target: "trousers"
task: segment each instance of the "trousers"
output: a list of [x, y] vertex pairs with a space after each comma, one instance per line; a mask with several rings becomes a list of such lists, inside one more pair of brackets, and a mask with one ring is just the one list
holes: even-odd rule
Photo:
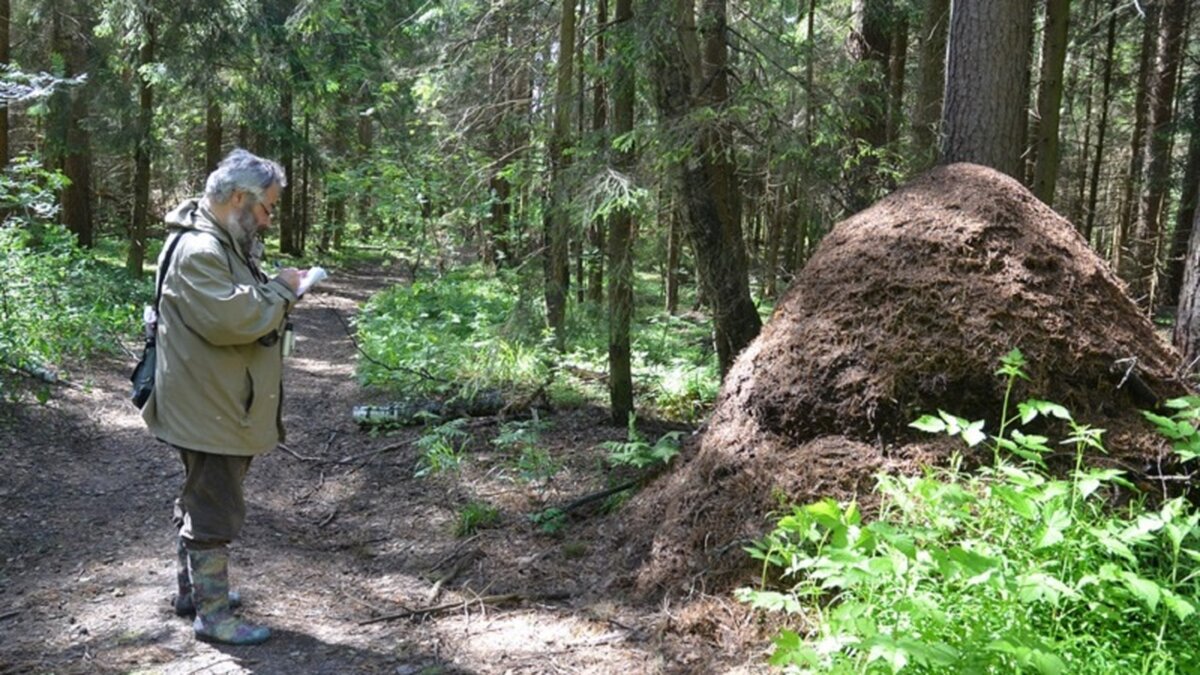
[[185, 469], [185, 480], [179, 496], [175, 501], [172, 519], [182, 539], [193, 548], [208, 548], [226, 545], [238, 537], [244, 522], [246, 513], [243, 485], [252, 457], [214, 454], [172, 446], [177, 449]]

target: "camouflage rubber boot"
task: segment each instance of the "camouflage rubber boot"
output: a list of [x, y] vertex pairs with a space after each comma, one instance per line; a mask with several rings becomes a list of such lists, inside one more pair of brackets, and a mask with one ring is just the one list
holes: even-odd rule
[[233, 614], [229, 601], [228, 564], [228, 553], [225, 547], [201, 550], [188, 549], [187, 553], [192, 584], [192, 594], [196, 611], [193, 627], [197, 640], [235, 645], [251, 645], [263, 643], [271, 636], [268, 628], [249, 624]]
[[[195, 613], [195, 607], [192, 596], [192, 587], [190, 575], [188, 568], [188, 557], [183, 538], [179, 537], [177, 541], [177, 592], [172, 601], [175, 614], [181, 617], [193, 617]], [[242, 605], [240, 594], [234, 590], [229, 591], [229, 602], [230, 608], [235, 609]]]

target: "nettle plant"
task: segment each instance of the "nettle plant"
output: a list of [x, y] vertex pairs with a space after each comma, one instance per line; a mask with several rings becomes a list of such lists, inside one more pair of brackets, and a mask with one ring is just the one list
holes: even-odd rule
[[676, 431], [667, 432], [652, 444], [641, 436], [636, 427], [636, 414], [630, 413], [627, 423], [627, 441], [606, 441], [600, 446], [608, 451], [608, 462], [614, 466], [628, 466], [639, 469], [659, 464], [666, 465], [678, 454], [682, 432]]
[[458, 418], [442, 424], [428, 427], [415, 442], [419, 455], [413, 477], [424, 478], [458, 470], [466, 447], [470, 442], [470, 434], [462, 428], [467, 420], [463, 418]]
[[[1102, 431], [1077, 422], [1062, 406], [1030, 399], [1008, 414], [1013, 381], [1025, 377], [1023, 356], [1014, 349], [998, 371], [1008, 385], [998, 434], [988, 435], [982, 422], [964, 420], [943, 412], [916, 420], [914, 428], [960, 437], [969, 446], [991, 443], [995, 464], [973, 473], [962, 472], [957, 456], [948, 469], [928, 469], [918, 477], [880, 475], [878, 516], [867, 523], [857, 505], [826, 500], [796, 508], [747, 551], [764, 565], [759, 588], [737, 590], [738, 598], [756, 607], [802, 616], [807, 627], [803, 633], [785, 629], [776, 638], [771, 663], [789, 672], [901, 672], [1171, 673], [1200, 671], [1200, 629], [1194, 600], [1200, 591], [1199, 511], [1180, 497], [1151, 507], [1137, 495], [1122, 508], [1105, 500], [1119, 489], [1134, 490], [1119, 470], [1084, 467], [1084, 454], [1103, 451]], [[1177, 440], [1194, 439], [1200, 400], [1172, 403], [1176, 415], [1155, 420]], [[1055, 445], [1065, 445], [1073, 454], [1073, 470], [1063, 479], [1050, 475], [1043, 461]], [[1061, 420], [1069, 430], [1059, 443], [1020, 429], [1040, 417]]]

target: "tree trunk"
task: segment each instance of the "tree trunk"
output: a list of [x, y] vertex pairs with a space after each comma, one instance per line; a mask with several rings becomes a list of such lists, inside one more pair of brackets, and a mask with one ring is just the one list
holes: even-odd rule
[[133, 207], [130, 242], [126, 262], [126, 270], [133, 277], [140, 278], [143, 272], [148, 225], [151, 158], [151, 148], [153, 140], [153, 92], [152, 83], [142, 71], [153, 63], [156, 43], [156, 27], [152, 10], [147, 7], [142, 10], [142, 17], [144, 34], [137, 61], [138, 66], [137, 73], [139, 108], [135, 144], [133, 191]]
[[934, 163], [937, 151], [937, 129], [941, 116], [943, 95], [945, 84], [946, 42], [949, 20], [950, 0], [926, 0], [924, 9], [920, 40], [919, 63], [919, 82], [917, 90], [917, 99], [913, 116], [913, 129], [915, 148], [919, 155], [929, 159], [921, 165]]
[[1032, 0], [954, 0], [950, 26], [942, 141], [940, 160], [943, 164], [964, 161], [992, 167], [1018, 179], [1022, 177], [1022, 151], [1025, 134], [1026, 86], [1032, 25]]
[[[10, 48], [10, 0], [0, 0], [0, 66], [9, 66], [11, 61]], [[9, 125], [8, 106], [7, 102], [0, 102], [0, 168], [6, 167], [10, 158], [9, 141]]]
[[1063, 87], [1063, 72], [1068, 42], [1069, 6], [1071, 0], [1046, 0], [1046, 20], [1043, 39], [1041, 74], [1037, 102], [1037, 120], [1034, 138], [1036, 157], [1032, 187], [1032, 193], [1053, 208], [1060, 157], [1059, 146], [1059, 126]]
[[[588, 240], [595, 254], [590, 265], [588, 283], [588, 299], [599, 306], [604, 300], [604, 261], [606, 253], [605, 234], [605, 218], [593, 218], [588, 225]], [[592, 130], [598, 138], [605, 139], [604, 131], [607, 124], [607, 107], [605, 81], [604, 77], [597, 77], [594, 85], [592, 111]], [[596, 11], [596, 24], [599, 28], [596, 38], [595, 59], [597, 71], [602, 71], [605, 66], [606, 52], [606, 41], [608, 6], [607, 0], [597, 0]]]
[[[631, 211], [621, 207], [614, 214], [611, 221], [609, 240], [609, 391], [612, 420], [617, 425], [626, 423], [630, 414], [634, 411], [631, 366], [631, 341], [630, 334], [633, 305], [633, 225]], [[613, 136], [617, 137], [632, 132], [635, 98], [635, 73], [631, 59], [634, 36], [632, 0], [616, 0], [615, 18], [620, 44], [613, 73]], [[632, 170], [635, 159], [633, 151], [628, 145], [616, 153], [616, 163], [622, 171]]]
[[875, 151], [886, 144], [888, 136], [888, 88], [889, 56], [891, 48], [890, 25], [893, 9], [891, 0], [854, 0], [857, 28], [851, 35], [848, 47], [853, 58], [861, 64], [855, 102], [850, 113], [850, 136], [865, 146], [858, 153], [854, 167], [848, 174], [848, 205], [852, 211], [858, 211], [873, 202], [879, 191], [878, 160]]
[[547, 255], [545, 295], [547, 322], [554, 331], [556, 344], [560, 351], [565, 350], [565, 324], [567, 295], [569, 282], [569, 210], [570, 192], [566, 182], [566, 173], [569, 163], [566, 150], [570, 142], [575, 34], [576, 0], [561, 0], [561, 11], [555, 101], [555, 111], [549, 147], [552, 172], [552, 201], [547, 210], [548, 224], [546, 235], [546, 251]]
[[1192, 113], [1191, 130], [1181, 192], [1181, 196], [1168, 264], [1168, 272], [1164, 292], [1164, 303], [1169, 305], [1178, 301], [1183, 282], [1185, 260], [1197, 209], [1198, 187], [1200, 180], [1200, 69], [1192, 74]]
[[[91, 215], [90, 182], [91, 149], [89, 132], [81, 123], [88, 115], [88, 98], [80, 87], [58, 88], [50, 98], [50, 113], [46, 138], [47, 155], [69, 181], [60, 195], [63, 223], [75, 236], [81, 247], [93, 246], [93, 231]], [[63, 61], [65, 68], [62, 76], [69, 78], [87, 70], [86, 44], [75, 36], [68, 35], [65, 23], [90, 25], [90, 21], [80, 22], [78, 17], [68, 16], [62, 11], [52, 11], [51, 16], [51, 51]]]
[[205, 155], [205, 172], [206, 176], [214, 171], [222, 158], [222, 134], [223, 130], [222, 109], [219, 99], [216, 94], [209, 93], [206, 108]]
[[[731, 133], [727, 125], [711, 121], [695, 135], [693, 155], [673, 165], [682, 191], [685, 229], [691, 241], [702, 291], [712, 310], [716, 349], [722, 376], [728, 371], [737, 355], [758, 333], [761, 323], [749, 292], [748, 263], [743, 239], [732, 160]], [[675, 15], [659, 23], [655, 79], [656, 103], [667, 127], [679, 124], [692, 112], [693, 86], [705, 85], [701, 104], [714, 108], [726, 103], [727, 95], [725, 0], [706, 0], [700, 26], [705, 26], [705, 51], [703, 77], [695, 80], [694, 73], [699, 70], [699, 51], [690, 21], [690, 2], [676, 2]]]
[[1116, 39], [1116, 13], [1118, 0], [1110, 0], [1108, 26], [1105, 47], [1105, 57], [1102, 78], [1100, 118], [1097, 127], [1097, 141], [1089, 181], [1086, 212], [1086, 223], [1083, 233], [1086, 240], [1091, 243], [1095, 226], [1100, 172], [1103, 164], [1108, 121]]
[[299, 255], [303, 252], [299, 244], [300, 240], [294, 206], [295, 180], [294, 122], [293, 118], [294, 98], [290, 84], [283, 84], [281, 88], [279, 114], [281, 163], [284, 170], [288, 186], [280, 195], [277, 227], [279, 232], [281, 252], [290, 255]]
[[1200, 227], [1193, 218], [1176, 318], [1173, 336], [1173, 343], [1184, 356], [1184, 373], [1189, 374], [1195, 372], [1197, 362], [1200, 358]]
[[888, 86], [887, 143], [893, 146], [899, 139], [899, 130], [903, 120], [904, 88], [907, 61], [909, 24], [906, 17], [899, 16], [895, 21], [891, 34]]
[[668, 221], [666, 267], [665, 311], [670, 315], [675, 316], [678, 311], [679, 287], [679, 268], [682, 243], [680, 233], [679, 208], [675, 199], [669, 201], [668, 214]]
[[1134, 250], [1139, 272], [1138, 281], [1134, 286], [1136, 297], [1143, 296], [1146, 308], [1153, 311], [1158, 301], [1160, 261], [1163, 247], [1161, 217], [1166, 212], [1165, 203], [1168, 197], [1170, 177], [1171, 146], [1173, 139], [1173, 121], [1178, 70], [1182, 54], [1184, 17], [1186, 13], [1183, 0], [1164, 0], [1161, 11], [1159, 43], [1155, 60], [1156, 65], [1148, 96], [1150, 105], [1147, 131], [1148, 135], [1145, 159], [1146, 173], [1140, 196]]
[[1133, 226], [1138, 217], [1138, 195], [1143, 176], [1145, 138], [1148, 113], [1148, 91], [1154, 64], [1154, 56], [1157, 45], [1160, 3], [1146, 3], [1139, 62], [1138, 79], [1134, 102], [1134, 125], [1131, 137], [1129, 173], [1125, 180], [1119, 220], [1113, 236], [1112, 264], [1120, 276], [1133, 287], [1140, 276], [1137, 263], [1129, 241]]
[[[302, 155], [302, 176], [301, 209], [299, 221], [299, 248], [302, 253], [307, 247], [308, 235], [311, 229], [310, 205], [311, 195], [311, 155], [307, 149]], [[309, 149], [310, 133], [310, 116], [306, 113], [304, 117], [304, 147]]]

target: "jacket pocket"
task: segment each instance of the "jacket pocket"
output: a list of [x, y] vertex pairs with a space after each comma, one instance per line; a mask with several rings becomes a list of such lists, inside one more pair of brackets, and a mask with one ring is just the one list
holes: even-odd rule
[[251, 413], [255, 399], [255, 384], [250, 369], [245, 369], [245, 390], [244, 405], [240, 422], [242, 427], [250, 427], [252, 424], [252, 417]]

